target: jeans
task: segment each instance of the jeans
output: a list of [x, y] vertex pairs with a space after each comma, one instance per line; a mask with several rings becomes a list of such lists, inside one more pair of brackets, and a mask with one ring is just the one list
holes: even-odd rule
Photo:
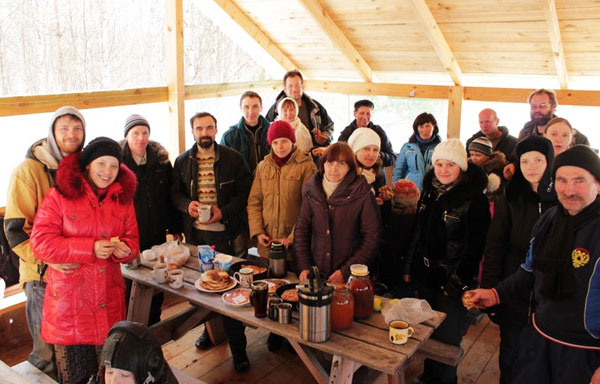
[[27, 298], [26, 303], [26, 314], [28, 325], [33, 341], [33, 349], [28, 358], [29, 362], [45, 373], [53, 377], [57, 377], [55, 362], [54, 349], [53, 345], [44, 342], [41, 337], [42, 313], [45, 289], [45, 285], [37, 281], [25, 282], [25, 293]]

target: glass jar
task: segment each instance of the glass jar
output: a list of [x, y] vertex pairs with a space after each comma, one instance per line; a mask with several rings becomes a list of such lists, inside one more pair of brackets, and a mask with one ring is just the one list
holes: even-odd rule
[[373, 311], [374, 290], [374, 286], [369, 277], [369, 271], [367, 265], [355, 264], [350, 267], [351, 271], [351, 275], [349, 278], [348, 283], [349, 289], [354, 298], [354, 319], [364, 319], [370, 316]]
[[350, 328], [352, 325], [354, 314], [354, 298], [345, 284], [340, 284], [336, 286], [331, 306], [331, 330], [340, 330]]

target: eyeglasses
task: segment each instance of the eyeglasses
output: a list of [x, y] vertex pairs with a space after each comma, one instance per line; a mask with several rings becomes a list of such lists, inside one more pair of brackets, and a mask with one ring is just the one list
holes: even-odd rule
[[531, 109], [544, 109], [549, 106], [549, 104], [543, 103], [541, 104], [530, 104]]

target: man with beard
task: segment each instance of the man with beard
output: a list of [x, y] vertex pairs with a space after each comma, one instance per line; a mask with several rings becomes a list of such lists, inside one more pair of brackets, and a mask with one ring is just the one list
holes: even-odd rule
[[560, 204], [546, 211], [535, 224], [525, 261], [517, 271], [491, 289], [480, 289], [465, 293], [467, 304], [485, 308], [504, 303], [511, 303], [516, 298], [520, 297], [519, 292], [533, 292], [534, 307], [530, 319], [530, 325], [521, 332], [518, 358], [512, 369], [511, 383], [583, 383], [600, 384], [600, 272], [597, 268], [600, 258], [600, 159], [588, 146], [576, 145], [554, 158], [553, 176], [557, 196]]
[[[252, 176], [245, 161], [239, 152], [216, 143], [217, 123], [216, 118], [208, 112], [202, 112], [194, 115], [190, 120], [192, 131], [195, 141], [193, 147], [183, 153], [175, 160], [171, 189], [171, 199], [176, 208], [183, 213], [183, 230], [187, 242], [196, 245], [215, 245], [216, 251], [231, 255], [235, 255], [234, 240], [243, 228], [243, 219], [252, 182]], [[246, 343], [243, 324], [239, 321], [224, 317], [225, 331], [228, 337], [236, 371], [242, 372], [249, 370], [249, 362], [245, 351]], [[195, 344], [198, 349], [210, 349], [211, 343], [206, 329]], [[200, 221], [198, 209], [200, 205], [211, 205], [211, 215], [208, 221]]]
[[79, 110], [70, 106], [65, 106], [58, 109], [52, 118], [47, 137], [36, 142], [29, 148], [25, 160], [14, 170], [9, 184], [5, 218], [5, 230], [10, 247], [19, 257], [20, 283], [23, 287], [27, 298], [26, 307], [27, 322], [33, 341], [33, 349], [28, 358], [29, 362], [47, 374], [56, 376], [53, 346], [44, 342], [41, 338], [42, 310], [45, 292], [44, 274], [47, 266], [66, 274], [73, 273], [72, 269], [79, 268], [78, 264], [45, 264], [34, 255], [29, 239], [37, 210], [49, 189], [55, 185], [55, 177], [60, 161], [68, 155], [81, 151], [85, 138], [85, 121]]
[[[547, 124], [553, 117], [556, 117], [555, 113], [557, 106], [556, 94], [552, 90], [542, 89], [544, 88], [533, 91], [527, 99], [530, 106], [530, 114], [531, 120], [525, 124], [518, 137], [518, 142], [530, 135], [535, 134], [542, 137]], [[574, 129], [574, 140], [573, 145], [580, 144], [590, 145], [589, 141], [586, 136]]]

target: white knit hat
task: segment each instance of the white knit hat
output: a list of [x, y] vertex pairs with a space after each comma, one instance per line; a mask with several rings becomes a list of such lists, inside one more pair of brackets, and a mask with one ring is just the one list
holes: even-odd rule
[[452, 161], [460, 167], [462, 171], [467, 171], [467, 154], [465, 149], [463, 145], [460, 140], [455, 138], [452, 138], [442, 142], [436, 146], [432, 158], [432, 163], [439, 159]]
[[356, 128], [347, 141], [352, 150], [355, 154], [361, 149], [367, 146], [372, 145], [377, 146], [379, 150], [381, 147], [381, 140], [378, 134], [373, 130], [369, 128]]

